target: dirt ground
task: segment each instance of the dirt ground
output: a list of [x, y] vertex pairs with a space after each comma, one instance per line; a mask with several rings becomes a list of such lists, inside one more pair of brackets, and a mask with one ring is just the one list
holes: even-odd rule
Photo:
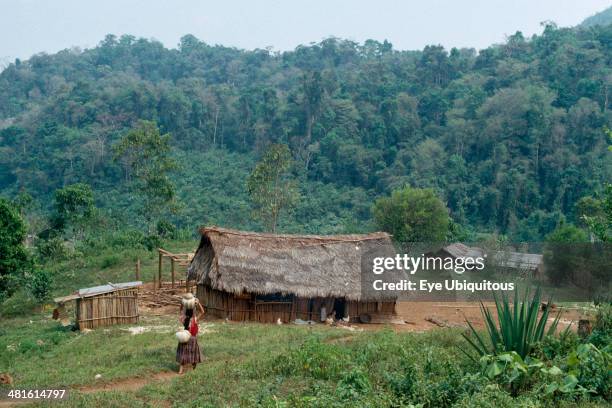
[[[420, 302], [398, 302], [397, 309], [397, 314], [407, 323], [404, 325], [396, 325], [395, 328], [400, 331], [423, 331], [438, 327], [467, 327], [465, 320], [467, 319], [477, 328], [484, 328], [484, 322], [482, 318], [479, 302]], [[561, 315], [559, 326], [562, 329], [574, 321], [573, 327], [577, 327], [578, 320], [583, 317], [583, 312], [576, 308], [570, 308], [556, 307], [549, 316], [552, 320], [560, 310]], [[495, 307], [494, 303], [488, 303], [484, 305], [494, 311]]]
[[[413, 301], [398, 302], [396, 309], [398, 319], [393, 319], [392, 327], [398, 332], [409, 331], [419, 332], [439, 327], [467, 327], [466, 318], [477, 328], [484, 328], [484, 324], [479, 303], [470, 301], [456, 302]], [[164, 290], [154, 292], [151, 284], [145, 284], [141, 291], [139, 308], [142, 314], [162, 316], [167, 315], [178, 315], [181, 296], [184, 291], [184, 287], [177, 285], [175, 289], [170, 289], [170, 282], [164, 282]], [[559, 307], [553, 309], [549, 319], [551, 320], [561, 311], [561, 316], [558, 328], [563, 329], [573, 322], [573, 327], [576, 328], [578, 320], [584, 317], [583, 311], [576, 307]], [[380, 324], [350, 324], [354, 326], [366, 330], [376, 330], [385, 326]], [[494, 303], [484, 303], [494, 312]], [[403, 321], [405, 324], [395, 324]]]

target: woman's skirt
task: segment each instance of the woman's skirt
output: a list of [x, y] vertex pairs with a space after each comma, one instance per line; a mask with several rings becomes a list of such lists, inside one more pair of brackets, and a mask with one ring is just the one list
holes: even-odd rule
[[187, 343], [179, 343], [177, 349], [176, 356], [176, 360], [179, 364], [183, 365], [199, 363], [201, 362], [201, 355], [199, 346], [197, 340], [197, 336], [192, 336]]

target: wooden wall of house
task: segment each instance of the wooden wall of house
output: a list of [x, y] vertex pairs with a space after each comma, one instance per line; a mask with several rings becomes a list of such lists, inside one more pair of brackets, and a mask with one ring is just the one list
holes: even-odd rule
[[[237, 295], [213, 289], [206, 285], [197, 285], [196, 295], [206, 310], [207, 315], [214, 318], [227, 318], [234, 321], [256, 321], [264, 323], [275, 323], [279, 318], [286, 323], [296, 319], [320, 321], [323, 306], [327, 313], [331, 313], [334, 306], [334, 298], [304, 298], [294, 297], [292, 301], [280, 301], [276, 302], [258, 301], [256, 296], [251, 294]], [[346, 301], [347, 314], [351, 317], [351, 321], [355, 321], [361, 314], [380, 315], [395, 315], [395, 302], [368, 302]], [[340, 318], [344, 316], [336, 316]]]
[[79, 329], [91, 329], [103, 326], [137, 323], [139, 319], [138, 302], [138, 291], [137, 287], [80, 299], [76, 300], [76, 319]]

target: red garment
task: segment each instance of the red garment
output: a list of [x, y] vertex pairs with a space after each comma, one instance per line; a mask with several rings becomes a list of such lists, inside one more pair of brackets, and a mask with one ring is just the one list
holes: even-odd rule
[[199, 329], [196, 318], [194, 315], [190, 323], [189, 331], [192, 336], [197, 336]]

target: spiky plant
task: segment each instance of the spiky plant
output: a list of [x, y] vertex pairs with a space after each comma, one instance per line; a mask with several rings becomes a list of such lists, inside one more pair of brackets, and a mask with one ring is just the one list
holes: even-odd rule
[[[532, 298], [529, 300], [529, 289], [525, 290], [524, 296], [520, 299], [518, 289], [515, 290], [513, 303], [509, 300], [506, 294], [502, 292], [501, 299], [494, 293], [495, 304], [497, 312], [497, 323], [495, 322], [491, 311], [480, 302], [482, 313], [488, 333], [488, 339], [478, 333], [471, 323], [465, 319], [475, 340], [470, 335], [462, 334], [463, 336], [479, 355], [496, 354], [514, 351], [524, 359], [530, 352], [535, 344], [541, 341], [545, 336], [554, 334], [560, 318], [559, 312], [546, 332], [545, 327], [548, 320], [550, 307], [546, 307], [538, 319], [538, 313], [541, 303], [542, 294], [541, 289], [537, 288]], [[549, 298], [548, 305], [553, 304]], [[474, 358], [466, 352], [470, 358]]]

